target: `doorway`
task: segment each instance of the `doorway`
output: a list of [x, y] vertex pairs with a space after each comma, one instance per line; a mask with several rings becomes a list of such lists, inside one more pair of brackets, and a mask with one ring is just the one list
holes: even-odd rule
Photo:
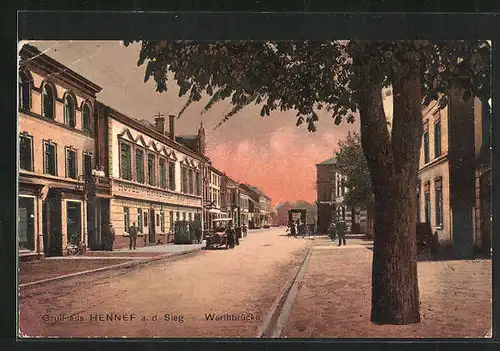
[[148, 226], [149, 230], [149, 243], [154, 243], [156, 242], [155, 237], [156, 232], [155, 219], [155, 213], [154, 209], [150, 209], [149, 212], [149, 222]]
[[24, 249], [32, 251], [36, 250], [35, 249], [35, 219], [34, 206], [35, 198], [31, 197], [19, 197], [18, 227], [18, 235], [19, 249]]
[[68, 244], [78, 245], [82, 240], [82, 235], [81, 231], [82, 227], [81, 212], [81, 203], [73, 201], [67, 201], [66, 207], [67, 209], [67, 240]]

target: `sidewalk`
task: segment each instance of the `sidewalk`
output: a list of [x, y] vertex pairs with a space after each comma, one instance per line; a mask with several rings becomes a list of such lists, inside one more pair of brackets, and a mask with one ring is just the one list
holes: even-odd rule
[[94, 271], [101, 271], [105, 269], [110, 269], [123, 266], [127, 264], [133, 265], [184, 254], [201, 250], [205, 243], [197, 245], [159, 245], [140, 247], [135, 250], [121, 249], [113, 251], [88, 251], [85, 255], [81, 256], [50, 257], [36, 261], [19, 263], [19, 283], [20, 285], [82, 273], [91, 273]]
[[166, 253], [180, 253], [196, 251], [200, 249], [205, 246], [205, 240], [200, 244], [193, 244], [177, 245], [173, 244], [155, 245], [148, 246], [138, 247], [134, 250], [130, 250], [127, 248], [118, 249], [111, 252], [120, 254], [127, 253], [133, 254], [136, 253], [142, 254], [145, 253], [159, 253], [157, 254]]
[[337, 247], [338, 241], [333, 241], [327, 237], [317, 237], [315, 247], [300, 289], [281, 337], [296, 338], [323, 337], [334, 338], [372, 338], [471, 337], [484, 338], [491, 328], [492, 314], [492, 274], [491, 259], [427, 261], [418, 262], [418, 268], [421, 311], [421, 323], [403, 326], [377, 325], [370, 322], [371, 302], [371, 271], [372, 259], [371, 242], [358, 239], [347, 240], [347, 246]]

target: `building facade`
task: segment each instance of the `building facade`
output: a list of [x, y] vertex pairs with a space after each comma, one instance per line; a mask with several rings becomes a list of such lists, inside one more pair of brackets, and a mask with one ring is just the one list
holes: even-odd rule
[[204, 195], [205, 203], [204, 213], [205, 219], [205, 230], [209, 230], [213, 228], [213, 220], [219, 218], [226, 218], [227, 216], [226, 210], [223, 206], [222, 198], [223, 188], [223, 180], [224, 176], [223, 173], [218, 170], [210, 164], [206, 167], [205, 180], [206, 187]]
[[115, 247], [122, 247], [128, 245], [128, 229], [134, 222], [139, 232], [139, 243], [146, 245], [155, 243], [161, 239], [172, 240], [176, 221], [184, 220], [191, 221], [197, 220], [202, 221], [202, 175], [204, 164], [207, 158], [175, 140], [175, 116], [169, 116], [169, 132], [165, 128], [165, 119], [159, 116], [155, 121], [155, 125], [149, 125], [127, 116], [108, 106], [99, 103], [98, 118], [103, 129], [102, 134], [108, 136], [108, 162], [106, 171], [110, 179], [110, 220], [116, 232]]
[[49, 256], [65, 254], [67, 244], [88, 243], [87, 193], [85, 177], [91, 175], [95, 165], [95, 129], [93, 112], [96, 94], [102, 90], [99, 86], [42, 53], [32, 45], [24, 45], [20, 51], [18, 113], [19, 142], [19, 159], [18, 238], [20, 253], [32, 253]]
[[474, 216], [474, 229], [475, 245], [481, 252], [486, 253], [490, 252], [492, 236], [492, 214], [491, 199], [492, 195], [491, 182], [491, 108], [488, 101], [482, 101], [476, 97], [474, 102], [475, 146], [475, 158], [476, 162], [475, 171], [475, 190], [476, 198]]
[[222, 208], [228, 217], [232, 218], [234, 225], [239, 226], [240, 224], [240, 219], [239, 188], [239, 184], [234, 180], [225, 174], [224, 174], [222, 178], [222, 185], [223, 193], [221, 201], [222, 201]]
[[[460, 91], [453, 89], [449, 94], [448, 105], [441, 110], [435, 102], [423, 109], [423, 120], [424, 132], [422, 140], [418, 177], [417, 198], [417, 221], [430, 223], [433, 232], [437, 233], [440, 243], [445, 246], [452, 246], [458, 257], [472, 257], [475, 249], [481, 246], [481, 242], [488, 247], [491, 234], [488, 233], [489, 195], [492, 191], [488, 184], [489, 150], [486, 153], [486, 162], [479, 162], [482, 144], [486, 146], [482, 150], [489, 149], [487, 137], [484, 141], [479, 127], [483, 125], [489, 130], [489, 124], [483, 120], [483, 109], [477, 99], [464, 102]], [[481, 235], [481, 221], [484, 229]], [[484, 111], [490, 111], [488, 106]]]
[[345, 184], [347, 177], [340, 172], [337, 166], [337, 162], [335, 156], [317, 165], [317, 202], [317, 229], [319, 233], [327, 234], [330, 221], [345, 220], [349, 232], [366, 233], [368, 225], [367, 216], [367, 211], [356, 207], [351, 208], [345, 204], [344, 197], [347, 191]]
[[336, 158], [331, 158], [316, 165], [317, 175], [316, 183], [317, 197], [316, 203], [318, 208], [317, 213], [317, 229], [318, 233], [327, 234], [329, 223], [333, 220], [336, 213], [335, 206], [336, 204], [334, 200], [335, 188], [334, 180], [335, 178]]
[[250, 221], [252, 218], [252, 214], [250, 210], [251, 198], [249, 192], [240, 184], [239, 189], [238, 187], [239, 199], [239, 203], [240, 215], [239, 222], [242, 227], [244, 225], [248, 228], [250, 228]]

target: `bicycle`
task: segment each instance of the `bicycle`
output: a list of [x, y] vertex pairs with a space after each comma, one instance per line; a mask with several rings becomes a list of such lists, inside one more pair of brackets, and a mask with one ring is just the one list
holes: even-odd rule
[[66, 249], [68, 255], [84, 255], [86, 252], [86, 244], [82, 241], [78, 244], [68, 244], [68, 245]]

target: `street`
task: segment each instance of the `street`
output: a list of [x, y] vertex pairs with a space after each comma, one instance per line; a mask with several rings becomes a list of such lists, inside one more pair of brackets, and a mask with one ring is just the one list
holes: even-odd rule
[[[137, 267], [120, 269], [67, 279], [38, 286], [22, 288], [20, 294], [20, 330], [26, 336], [98, 337], [255, 337], [265, 316], [285, 282], [302, 261], [310, 240], [287, 238], [284, 228], [273, 228], [252, 232], [233, 250], [204, 250], [191, 256], [176, 260], [163, 260]], [[241, 317], [231, 317], [232, 313]]]
[[203, 250], [177, 258], [163, 259], [133, 267], [119, 268], [21, 288], [20, 293], [20, 330], [23, 336], [85, 337], [143, 337], [180, 338], [201, 337], [250, 338], [261, 337], [304, 338], [333, 337], [350, 338], [381, 337], [484, 337], [491, 328], [491, 259], [459, 260], [419, 260], [418, 267], [422, 322], [404, 326], [378, 325], [370, 322], [372, 242], [353, 236], [347, 239], [347, 246], [338, 247], [336, 242], [324, 236], [305, 238], [289, 238], [282, 227], [250, 232], [233, 250]]

